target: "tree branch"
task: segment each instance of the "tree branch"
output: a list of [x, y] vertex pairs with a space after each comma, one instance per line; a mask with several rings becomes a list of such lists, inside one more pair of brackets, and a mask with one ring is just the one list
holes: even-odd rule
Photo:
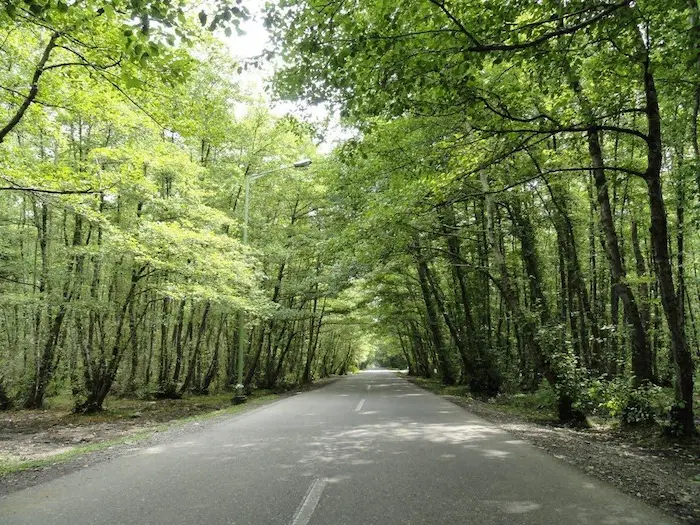
[[83, 190], [57, 190], [45, 189], [22, 186], [13, 181], [9, 178], [5, 176], [0, 176], [0, 178], [10, 185], [6, 186], [0, 186], [0, 191], [23, 191], [32, 193], [36, 193], [60, 195], [81, 194], [93, 194], [101, 192], [105, 190], [97, 190], [92, 188], [88, 188]]
[[562, 27], [544, 34], [532, 40], [516, 44], [480, 44], [471, 33], [467, 31], [463, 24], [446, 8], [444, 3], [442, 3], [437, 0], [428, 0], [441, 9], [452, 22], [456, 24], [473, 45], [466, 48], [467, 51], [479, 53], [485, 53], [497, 51], [502, 51], [506, 52], [523, 50], [535, 47], [552, 39], [562, 36], [572, 34], [603, 19], [619, 9], [627, 7], [631, 4], [632, 0], [624, 0], [618, 3], [611, 5], [596, 15], [577, 24]]
[[20, 106], [17, 111], [10, 120], [0, 131], [0, 143], [4, 142], [5, 137], [12, 131], [21, 120], [26, 111], [35, 99], [38, 93], [38, 83], [42, 75], [45, 70], [45, 66], [50, 57], [51, 53], [57, 44], [57, 41], [60, 36], [60, 32], [54, 32], [51, 37], [45, 49], [39, 62], [36, 67], [32, 78], [31, 87], [29, 92]]

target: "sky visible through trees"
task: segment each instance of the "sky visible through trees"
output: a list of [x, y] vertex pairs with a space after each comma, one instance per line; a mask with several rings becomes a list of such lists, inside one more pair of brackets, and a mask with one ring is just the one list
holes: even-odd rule
[[[141, 0], [9, 0], [0, 16], [0, 407], [41, 408], [50, 396], [71, 395], [77, 412], [99, 412], [108, 396], [172, 397], [229, 390], [237, 384], [239, 313], [245, 312], [243, 384], [247, 390], [289, 387], [375, 363], [465, 386], [476, 396], [546, 392], [562, 423], [583, 424], [591, 414], [616, 419], [625, 425], [654, 424], [671, 436], [694, 436], [700, 305], [698, 206], [700, 191], [700, 8], [696, 0], [616, 1], [271, 0], [264, 9], [238, 1], [205, 2]], [[244, 188], [250, 176], [290, 165], [302, 157], [314, 161], [309, 168], [281, 170], [251, 182], [249, 244], [242, 243]], [[261, 56], [234, 49], [266, 34], [270, 37]], [[263, 95], [247, 89], [258, 68], [271, 74]], [[258, 36], [234, 38], [245, 27]], [[287, 113], [291, 105], [317, 109]]]

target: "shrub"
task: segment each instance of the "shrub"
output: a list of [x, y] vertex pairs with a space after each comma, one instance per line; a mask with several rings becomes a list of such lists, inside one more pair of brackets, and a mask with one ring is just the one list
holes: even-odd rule
[[586, 392], [588, 397], [587, 402], [593, 412], [601, 416], [618, 420], [622, 425], [629, 426], [644, 424], [666, 424], [670, 411], [673, 406], [673, 396], [665, 389], [656, 385], [646, 384], [636, 388], [632, 385], [632, 380], [627, 378], [618, 378], [608, 381], [604, 376], [590, 381]]
[[468, 382], [469, 388], [471, 392], [477, 395], [495, 396], [500, 392], [503, 382], [502, 376], [492, 359], [485, 358], [476, 360], [473, 374], [469, 377]]

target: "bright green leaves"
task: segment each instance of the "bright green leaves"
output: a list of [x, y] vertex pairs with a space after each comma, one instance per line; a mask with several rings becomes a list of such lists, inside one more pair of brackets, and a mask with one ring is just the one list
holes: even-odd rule
[[[4, 15], [14, 22], [26, 23], [43, 28], [48, 27], [72, 37], [72, 44], [92, 40], [101, 33], [115, 31], [114, 39], [110, 46], [112, 51], [122, 50], [123, 58], [128, 58], [143, 67], [147, 67], [150, 59], [166, 52], [168, 48], [181, 44], [187, 44], [199, 37], [200, 29], [189, 19], [187, 2], [181, 0], [170, 2], [159, 0], [90, 0], [74, 3], [63, 0], [7, 0], [3, 11]], [[208, 6], [210, 13], [203, 11], [198, 14], [200, 26], [211, 31], [221, 27], [230, 32], [231, 27], [238, 29], [240, 22], [249, 18], [248, 10], [239, 1], [220, 0]]]

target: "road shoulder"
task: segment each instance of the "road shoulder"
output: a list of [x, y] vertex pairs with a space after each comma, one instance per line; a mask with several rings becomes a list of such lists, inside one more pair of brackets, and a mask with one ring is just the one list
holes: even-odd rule
[[692, 449], [672, 445], [650, 448], [628, 441], [622, 433], [598, 429], [577, 429], [524, 420], [516, 415], [499, 410], [498, 406], [461, 396], [440, 394], [439, 389], [401, 374], [406, 379], [417, 386], [428, 390], [528, 442], [558, 459], [618, 488], [624, 492], [660, 509], [682, 521], [695, 524], [700, 523], [700, 457]]
[[[0, 497], [59, 478], [72, 472], [104, 462], [113, 460], [141, 449], [170, 442], [185, 435], [201, 431], [221, 422], [248, 415], [299, 393], [324, 387], [336, 381], [340, 377], [332, 377], [319, 380], [302, 388], [280, 394], [268, 394], [253, 396], [245, 405], [217, 407], [201, 410], [194, 415], [184, 412], [179, 416], [166, 421], [148, 418], [147, 414], [134, 419], [128, 418], [120, 421], [85, 423], [79, 426], [80, 432], [76, 432], [73, 423], [57, 424], [51, 428], [52, 436], [44, 437], [45, 432], [27, 433], [27, 429], [21, 429], [19, 438], [42, 442], [48, 453], [44, 456], [35, 455], [0, 469]], [[57, 434], [61, 436], [68, 432], [72, 437], [62, 445], [63, 437], [55, 439]], [[5, 424], [4, 434], [12, 436]], [[108, 431], [101, 432], [105, 425], [109, 426]], [[12, 414], [5, 413], [4, 417], [11, 418]]]

